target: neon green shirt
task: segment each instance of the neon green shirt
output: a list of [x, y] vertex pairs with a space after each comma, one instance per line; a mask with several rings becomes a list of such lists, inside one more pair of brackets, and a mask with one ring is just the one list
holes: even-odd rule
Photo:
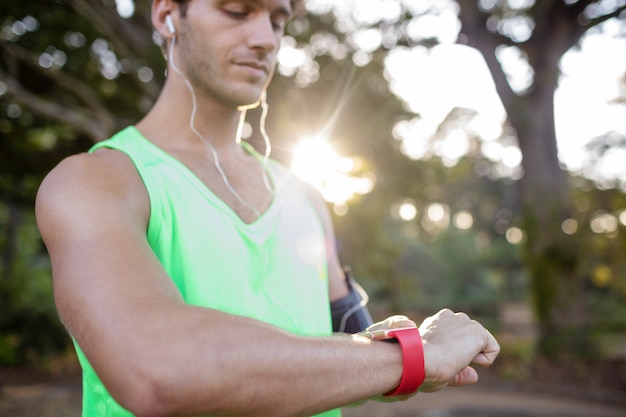
[[[301, 335], [328, 335], [332, 332], [328, 292], [328, 279], [324, 235], [320, 219], [304, 192], [284, 168], [272, 160], [268, 165], [268, 173], [276, 191], [272, 205], [254, 223], [246, 224], [221, 200], [210, 191], [193, 173], [178, 161], [143, 137], [134, 127], [128, 127], [109, 139], [94, 146], [90, 152], [102, 147], [114, 148], [125, 152], [133, 161], [146, 187], [149, 196], [151, 211], [147, 233], [149, 244], [187, 303], [215, 309], [264, 321]], [[131, 416], [109, 394], [77, 344], [76, 346], [83, 371], [83, 417], [103, 416], [112, 417]], [[321, 414], [327, 417], [342, 415], [338, 409]], [[275, 395], [290, 395], [288, 390]], [[261, 157], [248, 147], [255, 156]]]

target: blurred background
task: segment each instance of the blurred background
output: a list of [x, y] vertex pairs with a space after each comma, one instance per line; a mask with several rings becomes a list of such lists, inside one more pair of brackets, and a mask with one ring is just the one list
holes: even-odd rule
[[[268, 93], [269, 111], [267, 130], [272, 140], [272, 155], [321, 190], [333, 213], [340, 256], [371, 295], [370, 308], [376, 319], [401, 312], [420, 319], [445, 307], [465, 311], [483, 322], [500, 340], [504, 351], [486, 380], [604, 389], [626, 399], [626, 0], [341, 0], [307, 0], [307, 13], [290, 23], [279, 54], [276, 75]], [[66, 155], [86, 151], [94, 143], [139, 120], [156, 99], [164, 79], [164, 60], [149, 20], [149, 0], [25, 0], [0, 2], [0, 391], [0, 412], [10, 386], [38, 378], [76, 374], [77, 370], [71, 344], [54, 310], [49, 261], [34, 221], [33, 202], [43, 176]], [[259, 111], [250, 111], [244, 137], [264, 151], [259, 131]]]

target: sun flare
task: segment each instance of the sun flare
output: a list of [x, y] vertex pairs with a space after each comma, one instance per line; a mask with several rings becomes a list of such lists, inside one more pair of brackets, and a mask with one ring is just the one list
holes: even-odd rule
[[294, 149], [291, 169], [295, 175], [319, 189], [325, 200], [334, 204], [336, 214], [345, 214], [345, 205], [357, 194], [368, 194], [373, 188], [375, 180], [374, 175], [368, 173], [357, 176], [355, 172], [361, 165], [356, 158], [342, 157], [334, 150], [328, 139], [321, 136], [303, 138]]
[[302, 139], [294, 150], [294, 157], [292, 163], [292, 171], [299, 177], [317, 187], [321, 188], [325, 181], [335, 172], [339, 158], [334, 150], [325, 138], [321, 137], [310, 137]]

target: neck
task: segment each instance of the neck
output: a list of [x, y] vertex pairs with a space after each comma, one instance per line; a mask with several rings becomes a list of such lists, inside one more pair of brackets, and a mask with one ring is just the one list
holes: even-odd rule
[[168, 77], [162, 92], [154, 106], [144, 118], [137, 124], [137, 128], [149, 139], [163, 147], [182, 147], [189, 148], [196, 147], [200, 148], [205, 146], [197, 135], [199, 135], [214, 148], [227, 152], [231, 149], [239, 149], [236, 141], [238, 128], [241, 112], [236, 106], [223, 104], [216, 100], [212, 100], [194, 90], [196, 100], [195, 115], [192, 120], [192, 114], [194, 110], [192, 94], [180, 77]]

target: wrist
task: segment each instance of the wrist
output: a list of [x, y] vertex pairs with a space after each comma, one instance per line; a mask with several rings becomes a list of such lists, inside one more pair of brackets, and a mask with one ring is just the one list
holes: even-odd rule
[[384, 396], [392, 396], [407, 395], [416, 392], [425, 379], [425, 373], [424, 354], [421, 336], [418, 329], [412, 327], [410, 328], [402, 328], [385, 330], [386, 340], [391, 341], [396, 341], [400, 344], [402, 351], [403, 370], [400, 384], [393, 390], [384, 394]]

